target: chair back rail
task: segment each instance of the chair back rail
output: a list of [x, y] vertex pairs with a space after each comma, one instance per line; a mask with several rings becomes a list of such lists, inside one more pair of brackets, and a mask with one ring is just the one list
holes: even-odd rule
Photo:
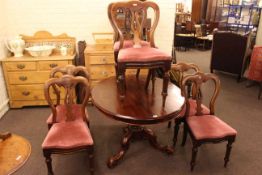
[[[65, 90], [64, 97], [64, 104], [66, 107], [66, 121], [72, 121], [74, 120], [72, 112], [72, 107], [74, 103], [75, 105], [74, 96], [75, 90], [77, 85], [79, 84], [83, 84], [84, 90], [84, 95], [83, 100], [81, 104], [81, 110], [82, 114], [85, 114], [85, 108], [87, 104], [88, 100], [90, 96], [90, 89], [89, 84], [86, 78], [82, 77], [79, 76], [75, 77], [71, 75], [65, 75], [60, 78], [52, 78], [46, 81], [45, 85], [44, 86], [44, 94], [47, 101], [51, 108], [53, 116], [53, 123], [56, 123], [56, 119], [57, 113], [56, 108], [57, 104], [54, 103], [51, 96], [50, 88], [55, 86], [61, 88], [62, 86]], [[61, 94], [60, 91], [55, 91], [56, 98], [60, 98]], [[84, 122], [87, 119], [83, 118]], [[83, 117], [86, 115], [82, 115]]]
[[[193, 85], [193, 89], [194, 87], [196, 93], [194, 98], [195, 98], [197, 106], [197, 111], [196, 115], [201, 116], [199, 115], [203, 115], [202, 110], [201, 103], [202, 105], [202, 100], [201, 87], [203, 84], [204, 83], [208, 81], [213, 81], [215, 86], [214, 91], [211, 97], [209, 104], [210, 111], [210, 115], [214, 115], [215, 111], [214, 106], [215, 101], [219, 93], [220, 89], [220, 82], [219, 78], [215, 75], [211, 73], [206, 73], [198, 72], [194, 75], [189, 75], [185, 76], [182, 82], [181, 92], [183, 96], [187, 97], [188, 96], [186, 90], [186, 84], [190, 81]], [[186, 99], [186, 116], [188, 116], [190, 107], [188, 99]]]
[[119, 17], [119, 13], [120, 11], [125, 18], [124, 25], [124, 26], [127, 31], [129, 30], [132, 34], [133, 32], [134, 41], [142, 40], [142, 35], [144, 26], [146, 26], [148, 13], [147, 12], [149, 8], [153, 9], [154, 15], [154, 19], [152, 25], [148, 28], [147, 29], [147, 34], [150, 44], [151, 47], [155, 47], [154, 38], [154, 33], [159, 21], [160, 12], [157, 4], [153, 2], [149, 1], [141, 2], [142, 1], [137, 1], [131, 0], [133, 1], [123, 2], [118, 2], [109, 4], [108, 9], [108, 16], [111, 24], [115, 32], [115, 40], [120, 40], [120, 50], [123, 46], [124, 40], [125, 39], [123, 30], [121, 28], [121, 23], [118, 21]]

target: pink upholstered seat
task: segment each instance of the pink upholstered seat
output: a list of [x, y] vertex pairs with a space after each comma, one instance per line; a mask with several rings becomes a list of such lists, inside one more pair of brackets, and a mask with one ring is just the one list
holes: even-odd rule
[[211, 139], [222, 138], [228, 136], [235, 136], [237, 133], [237, 131], [221, 120], [217, 117], [213, 115], [204, 115], [200, 116], [195, 116], [187, 117], [186, 120], [189, 127], [196, 140]]
[[[79, 120], [83, 121], [83, 117], [81, 116], [86, 115], [87, 120], [88, 122], [88, 114], [86, 109], [85, 114], [82, 114], [81, 109], [81, 105], [77, 104], [73, 104], [72, 107], [72, 113], [74, 116], [75, 120]], [[65, 120], [65, 118], [66, 114], [65, 116], [66, 110], [65, 105], [59, 105], [57, 106], [56, 107], [57, 114], [56, 121], [57, 123], [62, 122], [66, 121]], [[48, 123], [46, 124], [52, 124], [53, 116], [53, 114], [51, 113], [48, 118], [46, 122]]]
[[119, 52], [118, 58], [118, 62], [143, 62], [156, 61], [171, 60], [171, 55], [167, 54], [164, 52], [158, 49], [149, 47], [136, 48], [130, 47], [132, 48], [121, 49]]
[[[190, 99], [189, 100], [190, 107], [189, 116], [193, 116], [196, 115], [197, 111], [196, 112], [197, 103], [196, 105], [196, 100]], [[202, 111], [203, 115], [207, 115], [211, 113], [210, 112], [209, 108], [202, 104], [201, 103]], [[180, 113], [179, 117], [180, 116], [182, 117], [185, 116], [186, 108], [186, 107], [185, 105], [184, 107]]]
[[44, 149], [55, 149], [53, 148], [62, 149], [69, 149], [78, 147], [83, 146], [93, 145], [93, 140], [89, 130], [87, 126], [84, 122], [78, 121], [71, 121], [73, 122], [60, 123], [56, 123], [52, 126], [43, 142], [42, 147]]
[[[134, 43], [134, 41], [132, 40], [124, 40], [123, 44], [123, 48], [122, 49], [133, 47]], [[118, 41], [114, 43], [114, 51], [119, 51], [120, 43], [120, 41]], [[150, 43], [146, 41], [143, 41], [142, 39], [141, 44], [142, 47], [148, 46], [149, 48], [150, 44]]]

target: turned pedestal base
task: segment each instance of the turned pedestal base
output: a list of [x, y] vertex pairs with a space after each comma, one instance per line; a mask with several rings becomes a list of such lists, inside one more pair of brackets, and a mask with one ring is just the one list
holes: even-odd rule
[[174, 150], [173, 147], [169, 146], [165, 146], [161, 145], [157, 142], [157, 138], [156, 136], [151, 129], [146, 128], [141, 126], [131, 125], [130, 125], [125, 128], [124, 129], [124, 136], [121, 142], [121, 147], [118, 153], [110, 157], [107, 163], [108, 167], [111, 168], [115, 167], [122, 158], [123, 158], [129, 147], [129, 145], [132, 139], [147, 139], [151, 145], [155, 148], [168, 154], [168, 155], [173, 154]]

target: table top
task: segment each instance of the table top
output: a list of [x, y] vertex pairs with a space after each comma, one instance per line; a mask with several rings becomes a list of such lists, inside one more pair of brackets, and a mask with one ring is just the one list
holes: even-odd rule
[[145, 78], [140, 76], [138, 80], [133, 76], [127, 76], [126, 79], [127, 88], [125, 97], [121, 99], [117, 86], [116, 79], [115, 77], [111, 77], [101, 81], [92, 89], [92, 97], [93, 103], [98, 109], [111, 118], [120, 121], [130, 124], [139, 125], [154, 124], [166, 121], [178, 116], [184, 104], [185, 99], [181, 95], [180, 89], [172, 83], [169, 83], [168, 90], [168, 95], [166, 99], [165, 107], [162, 107], [162, 88], [163, 80], [156, 78], [155, 85], [155, 89], [153, 93], [152, 91], [151, 84], [148, 89], [149, 90], [145, 90]]
[[4, 140], [0, 140], [0, 174], [3, 175], [9, 175], [13, 173], [19, 169], [21, 167], [22, 167], [29, 157], [31, 153], [31, 146], [29, 142], [24, 138], [20, 136], [13, 134], [11, 136]]

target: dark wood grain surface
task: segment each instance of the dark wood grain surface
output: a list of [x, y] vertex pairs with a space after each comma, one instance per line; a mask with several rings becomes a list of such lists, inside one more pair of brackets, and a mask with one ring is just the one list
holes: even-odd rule
[[126, 79], [127, 92], [125, 97], [121, 99], [117, 86], [117, 82], [115, 77], [111, 77], [107, 79], [103, 80], [95, 86], [92, 90], [92, 96], [93, 104], [100, 110], [108, 116], [114, 119], [130, 124], [140, 125], [141, 124], [154, 124], [166, 121], [176, 117], [181, 110], [184, 104], [184, 99], [181, 95], [180, 89], [176, 86], [170, 83], [168, 89], [168, 95], [166, 99], [165, 107], [162, 107], [162, 85], [163, 81], [157, 78], [155, 84], [155, 89], [152, 93], [152, 87], [149, 87], [148, 90], [145, 90], [145, 77], [140, 77], [137, 80], [135, 76], [127, 76]]

